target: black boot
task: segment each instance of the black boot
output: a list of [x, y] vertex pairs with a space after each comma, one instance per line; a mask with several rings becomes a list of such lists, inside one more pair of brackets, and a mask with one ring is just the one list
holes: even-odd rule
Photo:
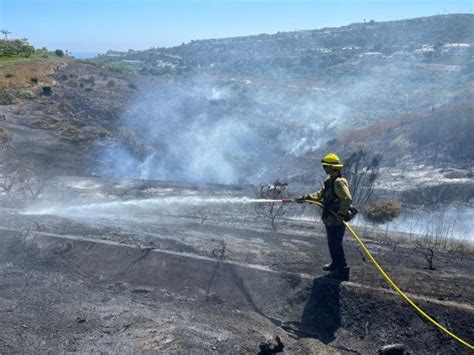
[[326, 264], [322, 266], [322, 269], [325, 271], [335, 271], [336, 269], [335, 265], [332, 263], [328, 263], [330, 264]]
[[336, 279], [342, 281], [349, 281], [350, 271], [350, 267], [346, 267], [348, 266], [341, 268], [339, 268], [329, 273], [327, 276], [333, 279]]

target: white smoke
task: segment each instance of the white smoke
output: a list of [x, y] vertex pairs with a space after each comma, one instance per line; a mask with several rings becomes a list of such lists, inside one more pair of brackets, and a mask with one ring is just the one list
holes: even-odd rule
[[162, 81], [149, 88], [141, 88], [135, 100], [121, 118], [124, 134], [133, 134], [134, 139], [117, 139], [116, 144], [107, 146], [101, 153], [99, 174], [118, 177], [199, 182], [230, 183], [242, 182], [259, 183], [263, 180], [271, 181], [280, 176], [282, 161], [287, 162], [316, 150], [341, 132], [373, 123], [394, 116], [418, 110], [425, 110], [441, 103], [437, 95], [427, 95], [427, 79], [434, 93], [441, 92], [444, 101], [449, 100], [453, 94], [449, 94], [458, 74], [450, 73], [432, 78], [429, 73], [401, 68], [391, 64], [368, 67], [363, 75], [350, 75], [338, 77], [329, 83], [321, 83], [322, 88], [295, 82], [295, 85], [272, 85], [233, 80], [211, 82], [198, 78], [180, 82]]
[[[297, 156], [313, 150], [330, 138], [323, 130], [329, 125], [324, 122], [319, 108], [308, 102], [299, 103], [294, 107], [294, 103], [283, 93], [278, 97], [272, 97], [270, 93], [253, 88], [254, 92], [235, 84], [206, 85], [196, 81], [189, 83], [163, 83], [141, 94], [122, 117], [125, 130], [133, 130], [140, 139], [138, 144], [147, 147], [141, 156], [125, 143], [107, 147], [102, 153], [102, 174], [118, 177], [127, 177], [148, 179], [227, 183], [246, 182], [259, 182], [267, 178], [273, 179], [278, 165], [284, 156], [289, 154]], [[306, 97], [303, 101], [312, 99]], [[329, 114], [328, 119], [334, 119]]]

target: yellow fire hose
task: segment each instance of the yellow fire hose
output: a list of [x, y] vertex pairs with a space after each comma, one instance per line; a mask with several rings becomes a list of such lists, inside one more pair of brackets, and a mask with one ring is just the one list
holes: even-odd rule
[[[472, 350], [474, 350], [474, 346], [451, 332], [436, 321], [426, 313], [409, 298], [395, 283], [386, 273], [378, 263], [367, 248], [355, 231], [351, 227], [347, 222], [343, 221], [343, 223], [347, 228], [351, 234], [361, 246], [367, 256], [375, 266], [383, 277], [400, 296], [422, 316], [437, 327], [439, 329], [460, 343]], [[317, 201], [309, 200], [305, 200], [305, 202], [315, 204], [319, 206], [319, 207], [323, 207], [323, 204]]]

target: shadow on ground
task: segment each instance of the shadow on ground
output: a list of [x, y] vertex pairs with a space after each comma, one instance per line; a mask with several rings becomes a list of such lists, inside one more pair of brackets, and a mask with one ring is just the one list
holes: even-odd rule
[[301, 318], [301, 322], [289, 322], [282, 327], [294, 334], [296, 338], [303, 338], [310, 337], [315, 338], [326, 344], [332, 342], [335, 337], [334, 335], [341, 325], [340, 296], [340, 281], [324, 277], [314, 278], [310, 296], [304, 308]]

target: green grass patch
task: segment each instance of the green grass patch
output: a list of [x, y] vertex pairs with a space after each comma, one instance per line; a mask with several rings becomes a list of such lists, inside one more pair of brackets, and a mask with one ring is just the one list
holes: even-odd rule
[[49, 58], [44, 58], [42, 54], [40, 53], [33, 53], [30, 57], [26, 57], [19, 55], [0, 55], [0, 66], [2, 66], [5, 64], [18, 64], [35, 62], [40, 61], [47, 61], [48, 59]]
[[107, 63], [104, 67], [109, 70], [116, 73], [130, 73], [133, 71], [128, 65], [121, 63]]
[[35, 96], [35, 94], [30, 90], [23, 90], [17, 95], [22, 99], [33, 99]]

